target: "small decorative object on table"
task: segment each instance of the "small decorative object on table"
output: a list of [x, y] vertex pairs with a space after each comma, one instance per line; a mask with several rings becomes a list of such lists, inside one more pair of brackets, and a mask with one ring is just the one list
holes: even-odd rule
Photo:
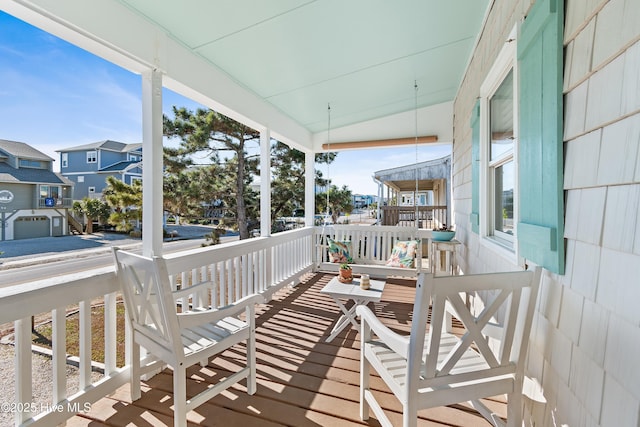
[[348, 263], [344, 262], [346, 263], [341, 263], [339, 269], [339, 275], [338, 280], [342, 283], [351, 283], [353, 279], [352, 270], [351, 266]]
[[455, 235], [455, 230], [452, 229], [452, 227], [447, 227], [445, 223], [439, 228], [434, 228], [432, 231], [432, 239], [435, 241], [451, 241]]
[[360, 281], [360, 288], [364, 290], [366, 290], [370, 288], [370, 278], [368, 274], [361, 274]]

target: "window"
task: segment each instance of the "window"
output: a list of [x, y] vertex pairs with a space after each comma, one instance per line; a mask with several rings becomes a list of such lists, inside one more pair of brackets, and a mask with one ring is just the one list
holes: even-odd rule
[[19, 161], [19, 165], [20, 167], [29, 168], [36, 168], [41, 169], [44, 167], [43, 166], [42, 162], [34, 160], [24, 159], [20, 159]]
[[97, 161], [97, 151], [88, 151], [86, 154], [87, 163], [96, 163]]
[[83, 183], [84, 181], [84, 176], [79, 175], [78, 177], [77, 175], [77, 182], [79, 183]]
[[59, 186], [44, 185], [40, 185], [40, 197], [43, 198], [53, 198], [57, 199], [62, 197], [62, 188]]
[[514, 137], [514, 110], [513, 69], [511, 69], [496, 91], [489, 99], [489, 168], [488, 174], [490, 185], [490, 196], [493, 202], [489, 214], [492, 219], [492, 226], [489, 232], [505, 240], [512, 242], [514, 231], [514, 212], [513, 205], [515, 190]]
[[68, 167], [68, 153], [62, 153], [61, 156], [61, 167], [64, 168]]
[[[504, 247], [520, 262], [537, 264], [557, 274], [564, 274], [565, 266], [563, 169], [563, 99], [562, 95], [563, 69], [563, 2], [558, 0], [537, 0], [521, 24], [518, 42], [507, 41], [481, 87], [480, 96], [470, 115], [472, 150], [472, 200], [469, 221], [472, 232], [478, 234], [482, 244], [500, 243]], [[505, 122], [506, 108], [498, 98], [508, 92], [508, 79], [513, 79], [513, 136], [509, 143]], [[514, 40], [515, 31], [507, 39]]]
[[516, 42], [513, 40], [506, 43], [481, 88], [480, 111], [479, 155], [480, 159], [480, 222], [479, 232], [485, 239], [515, 253], [517, 247], [515, 242], [516, 230], [518, 193], [517, 180], [518, 176], [517, 155], [518, 148], [517, 129], [517, 68], [515, 64]]

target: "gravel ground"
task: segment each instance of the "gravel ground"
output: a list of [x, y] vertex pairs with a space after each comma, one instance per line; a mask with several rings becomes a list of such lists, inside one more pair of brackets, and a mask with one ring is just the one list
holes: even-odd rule
[[[11, 404], [15, 402], [15, 372], [14, 347], [10, 344], [0, 344], [0, 389], [0, 426], [5, 427], [14, 426], [14, 413], [11, 409]], [[35, 412], [41, 412], [40, 408], [47, 409], [52, 403], [52, 396], [53, 392], [52, 387], [52, 363], [51, 358], [36, 353], [32, 353], [32, 378], [37, 379], [33, 384], [33, 400], [28, 403], [37, 409]], [[78, 369], [68, 364], [66, 369], [67, 387], [67, 397], [79, 391], [79, 376]], [[98, 380], [102, 375], [95, 372], [92, 375], [92, 381]]]

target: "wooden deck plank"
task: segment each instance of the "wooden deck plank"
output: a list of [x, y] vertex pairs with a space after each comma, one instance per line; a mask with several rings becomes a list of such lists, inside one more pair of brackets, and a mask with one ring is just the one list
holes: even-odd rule
[[[244, 383], [237, 384], [188, 414], [189, 425], [242, 426], [378, 426], [379, 422], [372, 417], [366, 422], [359, 420], [359, 332], [352, 327], [348, 327], [329, 344], [325, 340], [341, 313], [331, 298], [319, 292], [332, 276], [328, 274], [309, 275], [298, 287], [285, 289], [275, 295], [274, 299], [257, 310], [256, 330], [258, 387], [255, 395], [247, 396]], [[97, 402], [89, 413], [78, 415], [68, 422], [69, 426], [104, 425], [123, 426], [128, 424], [145, 426], [172, 425], [172, 372], [168, 369], [145, 382], [141, 399], [131, 403], [128, 385], [123, 386], [114, 394]], [[390, 278], [380, 302], [372, 305], [377, 315], [385, 324], [401, 333], [409, 333], [416, 281]], [[241, 344], [215, 358], [204, 368], [195, 365], [189, 371], [187, 395], [194, 395], [208, 385], [230, 374], [244, 363], [245, 349]], [[479, 414], [462, 404], [420, 411], [419, 426], [489, 426]], [[374, 375], [371, 380], [372, 388], [394, 424], [401, 424], [401, 407], [381, 379]], [[488, 402], [501, 416], [507, 409], [500, 399]]]

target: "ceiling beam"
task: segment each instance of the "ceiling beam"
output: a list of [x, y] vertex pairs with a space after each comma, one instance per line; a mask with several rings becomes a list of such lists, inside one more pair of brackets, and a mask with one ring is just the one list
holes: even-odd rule
[[323, 143], [322, 146], [323, 150], [338, 151], [348, 149], [357, 149], [370, 148], [389, 147], [407, 145], [419, 144], [434, 143], [438, 141], [437, 135], [429, 135], [426, 136], [403, 138], [357, 141], [345, 142]]

